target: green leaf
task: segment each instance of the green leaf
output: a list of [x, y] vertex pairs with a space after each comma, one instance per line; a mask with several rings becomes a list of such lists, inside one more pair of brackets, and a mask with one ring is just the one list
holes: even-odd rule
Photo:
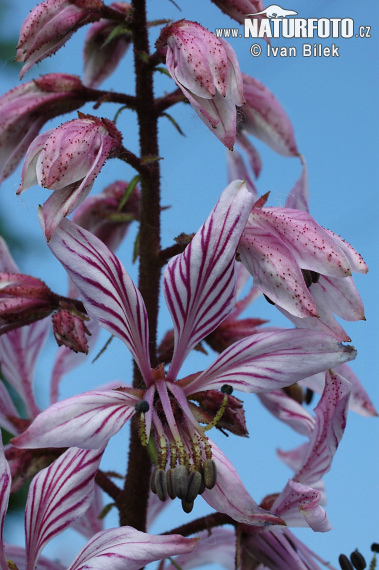
[[173, 117], [167, 113], [162, 113], [162, 117], [163, 116], [167, 117], [177, 130], [182, 136], [186, 136], [184, 132], [182, 130], [179, 125]]
[[131, 30], [123, 24], [120, 24], [114, 28], [102, 45], [101, 47], [103, 48], [116, 38], [123, 35], [127, 36], [131, 36]]
[[123, 208], [129, 199], [131, 195], [135, 189], [137, 184], [140, 180], [140, 175], [135, 175], [129, 183], [126, 188], [117, 210], [119, 212], [121, 212]]
[[160, 67], [155, 67], [155, 70], [160, 72], [161, 73], [166, 75], [171, 78], [171, 76], [167, 69], [163, 67], [159, 66]]

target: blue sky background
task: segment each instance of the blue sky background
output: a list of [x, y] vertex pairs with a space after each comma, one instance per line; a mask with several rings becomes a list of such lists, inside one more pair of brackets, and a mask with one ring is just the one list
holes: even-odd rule
[[[272, 40], [274, 46], [296, 46], [300, 53], [302, 43], [334, 43], [339, 46], [340, 58], [267, 58], [264, 53], [257, 59], [250, 55], [251, 39], [230, 39], [243, 71], [259, 79], [276, 95], [293, 122], [298, 146], [308, 163], [312, 214], [319, 223], [339, 234], [362, 254], [370, 269], [367, 276], [356, 276], [356, 281], [366, 308], [367, 322], [346, 323], [346, 327], [358, 352], [358, 359], [351, 365], [378, 407], [377, 323], [378, 257], [378, 99], [378, 44], [379, 4], [371, 1], [332, 0], [328, 2], [283, 0], [280, 6], [298, 11], [299, 17], [353, 18], [356, 26], [371, 26], [371, 38], [312, 40]], [[317, 534], [308, 529], [295, 530], [296, 534], [320, 555], [335, 565], [341, 552], [349, 553], [357, 547], [370, 559], [370, 543], [379, 540], [378, 509], [378, 418], [361, 418], [351, 412], [345, 434], [330, 472], [325, 478], [328, 501], [327, 511], [334, 530], [325, 534]], [[163, 204], [173, 206], [163, 213], [163, 246], [168, 246], [179, 233], [196, 231], [206, 218], [227, 183], [225, 148], [201, 122], [188, 105], [179, 105], [170, 111], [188, 136], [182, 138], [167, 120], [162, 119], [160, 125]], [[245, 485], [258, 502], [268, 493], [281, 491], [291, 473], [276, 457], [275, 448], [289, 449], [305, 441], [268, 414], [253, 395], [244, 396], [250, 440], [211, 434], [236, 466]], [[65, 274], [48, 252], [37, 221], [37, 206], [51, 194], [38, 188], [30, 189], [20, 197], [14, 196], [21, 176], [19, 169], [1, 188], [0, 206], [11, 230], [26, 243], [24, 251], [16, 256], [22, 272], [42, 277], [55, 290], [64, 294], [66, 290]], [[117, 378], [126, 383], [131, 380], [131, 358], [120, 341], [114, 340], [106, 354], [95, 363], [68, 375], [62, 385], [62, 398]], [[257, 184], [260, 193], [270, 192], [269, 206], [283, 205], [289, 191], [302, 172], [298, 158], [282, 158], [257, 140], [256, 145], [263, 157], [263, 171]], [[181, 12], [168, 0], [148, 3], [150, 19], [163, 18], [196, 20], [209, 29], [238, 26], [207, 0], [178, 0]], [[81, 74], [84, 30], [79, 31], [56, 55], [30, 71], [24, 81], [45, 73], [56, 71]], [[41, 406], [47, 406], [47, 385], [54, 355], [54, 341], [50, 340], [40, 359], [37, 374], [37, 397]], [[111, 442], [105, 458], [105, 467], [123, 472], [129, 432], [125, 427]], [[3, 35], [15, 33], [34, 3], [28, 0], [13, 0], [0, 28]], [[134, 88], [132, 57], [130, 52], [115, 73], [102, 87], [132, 93]], [[70, 543], [68, 547], [64, 538], [56, 540], [44, 551], [69, 563], [83, 542], [74, 532], [69, 531]], [[95, 183], [95, 193], [117, 178], [130, 179], [134, 172], [123, 164], [109, 160]], [[270, 319], [272, 324], [292, 327], [274, 308], [261, 299], [248, 309], [247, 315]], [[153, 528], [153, 532], [161, 532], [189, 520], [175, 501]], [[138, 139], [133, 113], [123, 112], [118, 125], [123, 132], [125, 145], [137, 153]], [[136, 277], [137, 268], [131, 264], [131, 252], [135, 234], [135, 227], [118, 253], [132, 277]], [[182, 370], [183, 375], [204, 368], [212, 358], [193, 354]], [[22, 544], [22, 524], [15, 518], [8, 526], [8, 540]], [[18, 83], [17, 74], [1, 68], [1, 93]], [[175, 84], [167, 77], [158, 75], [156, 94], [172, 90]], [[198, 498], [192, 515], [201, 516], [210, 512], [208, 505]], [[172, 326], [162, 301], [161, 335]], [[118, 108], [104, 104], [98, 112], [111, 119]], [[111, 513], [108, 525], [117, 526], [117, 519]], [[98, 349], [109, 336], [104, 333]], [[62, 122], [58, 120], [46, 127]]]

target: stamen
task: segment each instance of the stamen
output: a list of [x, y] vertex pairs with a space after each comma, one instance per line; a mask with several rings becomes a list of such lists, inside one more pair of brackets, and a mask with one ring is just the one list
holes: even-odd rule
[[167, 491], [168, 495], [172, 500], [176, 498], [177, 497], [176, 490], [174, 484], [173, 478], [174, 470], [172, 469], [168, 469], [166, 473]]
[[192, 511], [194, 503], [193, 502], [189, 502], [189, 503], [184, 500], [182, 500], [182, 508], [184, 512], [188, 514]]
[[202, 483], [202, 476], [199, 471], [192, 471], [188, 478], [188, 484], [187, 491], [185, 497], [185, 503], [193, 503], [199, 493]]
[[207, 489], [211, 489], [216, 485], [217, 477], [217, 471], [215, 462], [211, 459], [206, 459], [203, 464], [203, 473], [205, 486]]
[[209, 430], [216, 426], [219, 420], [220, 420], [224, 413], [226, 409], [228, 400], [228, 394], [232, 394], [233, 388], [227, 384], [223, 385], [221, 390], [225, 395], [223, 399], [222, 403], [217, 413], [213, 419], [208, 425], [204, 427], [204, 432]]
[[342, 570], [354, 570], [353, 567], [350, 562], [346, 555], [342, 554], [339, 557], [339, 562], [341, 569]]
[[162, 469], [157, 468], [155, 475], [155, 483], [156, 493], [159, 498], [161, 501], [165, 501], [167, 498], [167, 485], [166, 472]]
[[179, 465], [174, 468], [173, 474], [173, 484], [175, 492], [177, 497], [181, 499], [185, 499], [187, 491], [188, 485], [188, 473], [187, 468], [183, 465]]
[[362, 554], [357, 549], [351, 553], [350, 558], [351, 561], [353, 565], [356, 570], [364, 570], [366, 567], [366, 561]]

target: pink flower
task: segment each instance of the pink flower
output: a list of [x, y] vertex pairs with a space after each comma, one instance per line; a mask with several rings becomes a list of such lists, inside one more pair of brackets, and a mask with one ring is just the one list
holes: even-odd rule
[[[170, 496], [178, 495], [182, 499], [185, 510], [189, 511], [196, 496], [206, 487], [203, 496], [213, 508], [247, 524], [281, 523], [278, 519], [259, 509], [244, 487], [232, 465], [206, 434], [206, 429], [195, 420], [191, 395], [201, 391], [223, 389], [223, 403], [227, 401], [230, 386], [246, 392], [268, 391], [288, 385], [314, 372], [326, 369], [355, 357], [354, 348], [343, 346], [332, 338], [313, 331], [288, 330], [257, 334], [235, 343], [227, 349], [204, 371], [179, 380], [178, 376], [185, 357], [197, 344], [223, 321], [235, 305], [235, 259], [236, 249], [254, 200], [243, 183], [237, 181], [227, 187], [207, 220], [194, 237], [184, 253], [173, 258], [166, 267], [163, 284], [166, 301], [174, 323], [175, 343], [171, 365], [166, 375], [162, 364], [152, 371], [149, 359], [148, 323], [143, 299], [118, 259], [94, 236], [67, 220], [63, 220], [49, 243], [49, 247], [66, 269], [79, 290], [89, 315], [127, 345], [139, 367], [147, 389], [124, 388], [113, 390], [88, 392], [57, 403], [39, 415], [27, 431], [13, 441], [15, 445], [24, 448], [59, 446], [75, 446], [95, 449], [105, 446], [110, 438], [137, 412], [141, 422], [141, 443], [145, 446], [151, 433], [155, 439], [160, 458], [154, 476], [154, 489], [163, 500], [169, 491], [167, 485], [173, 477]], [[168, 463], [173, 473], [166, 473]]]
[[[223, 12], [243, 25], [246, 15], [262, 11], [264, 9], [264, 5], [262, 0], [212, 0], [212, 2], [218, 6]], [[257, 18], [261, 18], [261, 16], [257, 16]]]
[[35, 139], [28, 149], [22, 171], [22, 180], [17, 192], [19, 194], [36, 184], [55, 191], [43, 206], [43, 215], [45, 222], [45, 234], [48, 240], [63, 217], [70, 213], [81, 203], [91, 190], [94, 181], [107, 159], [114, 156], [121, 144], [121, 135], [112, 122], [105, 119], [80, 114], [79, 118], [63, 124], [40, 135]]
[[85, 92], [79, 78], [72, 75], [55, 73], [43, 76], [19, 86], [0, 97], [0, 182], [13, 172], [21, 160], [30, 144], [38, 134], [42, 126], [51, 118], [79, 108], [86, 100]]
[[[340, 316], [350, 321], [364, 318], [362, 305], [358, 298], [350, 276], [353, 272], [366, 273], [368, 269], [362, 258], [352, 247], [339, 237], [318, 225], [308, 213], [290, 208], [266, 208], [254, 207], [242, 236], [238, 251], [241, 260], [253, 276], [255, 285], [293, 321], [296, 317], [295, 325], [321, 329], [341, 340], [349, 340], [346, 336], [342, 337], [322, 323], [328, 318], [319, 299], [323, 294], [322, 290], [329, 289], [329, 305]], [[332, 290], [337, 279], [340, 294], [333, 296]], [[301, 325], [302, 319], [307, 319], [305, 323]], [[320, 315], [320, 319], [310, 319]]]
[[[85, 38], [84, 55], [84, 78], [83, 82], [87, 87], [96, 88], [107, 78], [111, 75], [126, 52], [131, 42], [131, 34], [124, 29], [121, 33], [117, 33], [116, 36], [109, 40], [109, 38], [116, 30], [121, 25], [117, 22], [113, 22], [105, 19], [101, 19], [90, 27]], [[126, 18], [131, 9], [130, 3], [122, 2], [113, 2], [109, 7], [119, 12]]]
[[263, 141], [275, 151], [284, 156], [297, 156], [299, 153], [295, 140], [293, 127], [287, 115], [279, 102], [271, 92], [258, 80], [243, 73], [243, 91], [245, 100], [245, 104], [241, 109], [241, 121], [239, 124], [239, 131], [246, 132], [253, 135]]
[[31, 11], [23, 23], [18, 44], [16, 61], [26, 62], [20, 73], [20, 79], [36, 63], [55, 53], [71, 36], [78, 28], [90, 22], [100, 19], [102, 4], [101, 0], [45, 0]]
[[181, 20], [170, 25], [163, 29], [157, 43], [157, 47], [161, 54], [166, 56], [166, 65], [171, 76], [187, 98], [200, 118], [226, 147], [232, 149], [235, 141], [236, 131], [236, 106], [241, 106], [244, 102], [242, 78], [235, 52], [225, 40], [216, 38], [213, 34], [195, 22]]
[[[9, 467], [3, 452], [2, 443], [0, 443], [0, 566], [4, 569], [8, 568], [7, 558], [26, 570], [35, 570], [38, 561], [48, 569], [61, 570], [62, 566], [46, 559], [40, 560], [41, 552], [51, 539], [58, 535], [83, 516], [91, 505], [94, 493], [94, 479], [104, 450], [85, 450], [74, 448], [67, 450], [48, 467], [39, 472], [30, 485], [25, 511], [25, 549], [4, 544], [2, 535], [4, 519], [8, 504], [11, 480]], [[179, 535], [155, 536], [140, 532], [128, 526], [101, 531], [91, 538], [78, 554], [68, 570], [99, 567], [103, 559], [112, 560], [112, 570], [137, 570], [146, 564], [169, 556], [191, 552], [198, 539], [186, 539]]]
[[[73, 219], [74, 222], [95, 235], [100, 239], [113, 251], [115, 251], [124, 238], [132, 221], [139, 219], [139, 211], [140, 193], [137, 186], [130, 195], [131, 186], [126, 182], [121, 180], [113, 183], [106, 187], [103, 192], [94, 196], [88, 196], [75, 212]], [[124, 200], [125, 195], [129, 196], [124, 205], [122, 205]]]

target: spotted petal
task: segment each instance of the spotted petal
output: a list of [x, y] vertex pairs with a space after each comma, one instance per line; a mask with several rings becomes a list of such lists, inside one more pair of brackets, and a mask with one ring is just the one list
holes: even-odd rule
[[131, 527], [126, 526], [107, 530], [96, 534], [84, 547], [67, 570], [83, 570], [87, 569], [96, 570], [137, 570], [149, 563], [179, 554], [185, 554], [191, 552], [197, 542], [196, 538], [187, 539], [179, 535], [157, 536], [151, 535], [138, 531]]
[[0, 433], [0, 564], [1, 570], [7, 569], [7, 564], [4, 553], [3, 534], [4, 521], [8, 505], [11, 483], [11, 476], [9, 466], [4, 454], [2, 440]]
[[135, 404], [139, 398], [115, 390], [87, 392], [58, 402], [42, 412], [24, 433], [12, 440], [14, 446], [22, 448], [67, 447], [73, 446], [85, 449], [96, 449], [105, 447], [109, 439], [118, 432], [133, 414]]
[[207, 220], [194, 237], [184, 252], [171, 260], [165, 270], [163, 284], [166, 301], [174, 323], [175, 335], [175, 350], [168, 378], [175, 378], [184, 359], [191, 349], [216, 328], [234, 308], [236, 279], [235, 272], [235, 259], [236, 249], [253, 203], [253, 197], [243, 182], [235, 181], [226, 188]]
[[122, 340], [130, 350], [139, 366], [145, 380], [151, 378], [151, 371], [149, 363], [148, 340], [148, 327], [146, 309], [141, 295], [119, 260], [107, 247], [104, 243], [92, 234], [68, 220], [63, 220], [48, 244], [52, 252], [66, 269], [70, 277], [80, 291], [83, 302], [89, 315], [108, 331]]
[[28, 563], [27, 570], [33, 570], [41, 551], [51, 539], [59, 534], [82, 515], [90, 505], [94, 488], [94, 478], [102, 456], [103, 450], [88, 451], [72, 448], [65, 452], [47, 468], [39, 472], [30, 485], [25, 512], [25, 523], [26, 547]]
[[201, 390], [221, 388], [222, 384], [230, 384], [233, 388], [246, 392], [265, 392], [284, 387], [310, 375], [309, 370], [323, 371], [355, 358], [356, 352], [353, 347], [343, 345], [331, 337], [315, 331], [293, 329], [295, 330], [280, 330], [255, 334], [235, 343], [219, 355], [215, 362], [184, 388], [187, 395]]
[[212, 450], [212, 456], [217, 468], [217, 482], [213, 489], [204, 491], [202, 496], [211, 507], [220, 512], [225, 513], [238, 522], [256, 526], [265, 526], [270, 524], [277, 525], [284, 524], [280, 518], [261, 508], [257, 504], [247, 491], [239, 477], [237, 472], [232, 464], [221, 451], [214, 442], [211, 442]]

